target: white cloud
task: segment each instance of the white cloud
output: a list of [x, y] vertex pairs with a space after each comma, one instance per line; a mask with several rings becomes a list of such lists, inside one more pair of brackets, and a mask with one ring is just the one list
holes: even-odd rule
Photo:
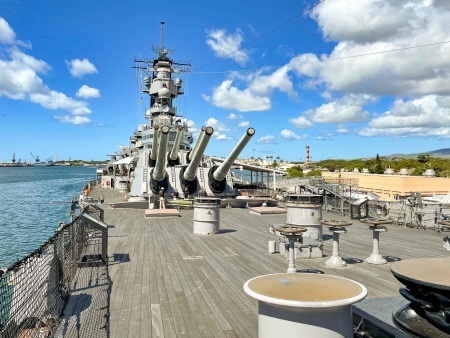
[[25, 54], [15, 47], [13, 47], [6, 50], [10, 57], [10, 60], [0, 61], [0, 96], [5, 96], [14, 99], [24, 100], [29, 93], [38, 92], [43, 92], [48, 91], [47, 87], [43, 85], [43, 81], [38, 75], [38, 73], [46, 73], [50, 68], [44, 61], [38, 60], [31, 56]]
[[260, 137], [257, 142], [257, 144], [275, 144], [277, 143], [276, 139], [274, 135], [265, 135], [267, 136]]
[[205, 120], [205, 125], [213, 127], [215, 131], [223, 132], [224, 131], [229, 131], [229, 128], [225, 126], [225, 125], [214, 118], [209, 118], [206, 122]]
[[293, 86], [292, 82], [288, 74], [289, 68], [287, 65], [278, 69], [269, 75], [260, 75], [256, 76], [254, 80], [250, 83], [249, 88], [252, 93], [262, 96], [266, 96], [270, 94], [274, 89], [278, 89], [280, 92], [284, 92], [292, 96], [296, 96]]
[[221, 58], [227, 57], [232, 59], [242, 66], [245, 65], [248, 60], [248, 55], [244, 50], [240, 50], [244, 38], [242, 31], [238, 29], [234, 34], [227, 34], [226, 30], [220, 29], [215, 30], [207, 31], [207, 38], [206, 42], [209, 47], [213, 50], [216, 55]]
[[88, 108], [85, 106], [81, 106], [76, 108], [75, 108], [70, 112], [74, 115], [86, 115], [91, 114], [92, 111]]
[[308, 53], [306, 54], [302, 54], [297, 56], [290, 60], [289, 66], [298, 76], [305, 75], [311, 77], [315, 77], [319, 75], [320, 66], [320, 62], [317, 56], [313, 54]]
[[192, 120], [184, 119], [184, 121], [188, 126], [190, 128], [196, 128], [195, 122]]
[[214, 134], [216, 140], [222, 141], [225, 140], [230, 139], [225, 135], [227, 134], [218, 133], [216, 134]]
[[65, 123], [86, 124], [91, 121], [82, 115], [90, 114], [91, 112], [86, 102], [75, 100], [69, 97], [63, 93], [49, 88], [44, 82], [39, 74], [45, 75], [51, 68], [47, 63], [21, 51], [19, 47], [31, 48], [31, 44], [17, 40], [14, 31], [4, 19], [0, 17], [0, 44], [11, 44], [6, 48], [0, 47], [0, 53], [3, 57], [0, 61], [0, 97], [3, 96], [17, 100], [28, 100], [50, 110], [66, 110], [74, 116], [56, 117], [55, 119]]
[[228, 109], [235, 109], [241, 112], [254, 111], [265, 111], [270, 110], [271, 106], [270, 98], [254, 95], [248, 88], [242, 91], [232, 85], [232, 80], [227, 80], [222, 82], [222, 84], [214, 89], [212, 99], [213, 104], [221, 108]]
[[83, 59], [74, 59], [70, 61], [66, 60], [66, 64], [70, 72], [70, 73], [73, 77], [80, 78], [84, 76], [84, 75], [98, 73], [98, 71], [95, 66], [86, 58]]
[[13, 44], [16, 36], [13, 29], [12, 29], [8, 23], [4, 18], [0, 17], [0, 43], [3, 44]]
[[312, 122], [303, 116], [300, 116], [296, 118], [290, 118], [288, 121], [293, 124], [297, 128], [305, 129], [310, 127], [314, 125]]
[[228, 119], [236, 120], [237, 119], [242, 119], [243, 116], [242, 115], [238, 115], [233, 113], [230, 113], [228, 117]]
[[368, 112], [363, 110], [363, 106], [366, 102], [365, 98], [361, 96], [347, 96], [338, 100], [324, 104], [314, 110], [311, 110], [306, 113], [315, 123], [329, 123], [336, 124], [346, 122], [362, 122], [368, 120], [369, 116]]
[[52, 110], [63, 109], [72, 112], [77, 112], [84, 111], [83, 115], [86, 114], [87, 104], [86, 102], [79, 101], [72, 99], [68, 97], [63, 93], [52, 90], [44, 93], [31, 93], [29, 96], [31, 101], [39, 104], [45, 108]]
[[[312, 82], [325, 84], [327, 90], [351, 93], [362, 93], [377, 96], [384, 95], [409, 96], [413, 95], [450, 94], [450, 58], [450, 44], [441, 42], [448, 41], [448, 23], [450, 19], [450, 8], [441, 1], [436, 2], [419, 0], [361, 0], [356, 3], [352, 0], [340, 0], [339, 2], [331, 1], [316, 7], [311, 15], [318, 23], [325, 38], [337, 42], [336, 48], [328, 55], [323, 55], [315, 61], [313, 56], [309, 56], [313, 70], [296, 69], [302, 74], [310, 77]], [[438, 44], [421, 48], [409, 48], [415, 46], [433, 44]], [[367, 55], [356, 57], [348, 56]], [[381, 52], [398, 50], [394, 52]]]
[[13, 47], [9, 49], [11, 58], [15, 62], [14, 67], [19, 68], [28, 68], [36, 72], [36, 73], [40, 73], [44, 74], [48, 72], [51, 68], [45, 61], [37, 59], [20, 51], [17, 47]]
[[199, 128], [198, 128], [193, 120], [183, 119], [183, 122], [187, 124], [189, 131], [193, 134], [194, 138], [198, 137], [199, 132]]
[[316, 140], [321, 141], [329, 141], [333, 139], [331, 134], [329, 133], [325, 133], [321, 135], [318, 135], [316, 136]]
[[384, 0], [360, 0], [357, 5], [351, 0], [341, 0], [338, 2], [334, 1], [328, 2], [322, 6], [318, 6], [313, 10], [311, 15], [318, 23], [322, 31], [325, 38], [335, 41], [341, 41], [345, 40], [363, 44], [385, 39], [389, 39], [405, 32], [405, 28], [415, 23], [414, 21], [420, 20], [414, 10], [422, 5], [423, 1], [411, 0], [393, 0], [388, 1]]
[[396, 100], [391, 110], [385, 112], [371, 121], [367, 127], [360, 131], [359, 135], [364, 136], [416, 136], [420, 137], [431, 136], [442, 138], [450, 138], [450, 107], [438, 105], [441, 100], [435, 95], [430, 95], [417, 99], [408, 101]]
[[99, 89], [93, 88], [86, 85], [82, 85], [84, 86], [80, 87], [76, 94], [77, 97], [86, 98], [98, 98], [100, 97], [100, 93]]
[[296, 141], [302, 139], [302, 137], [296, 134], [292, 131], [287, 129], [285, 129], [280, 132], [280, 133], [283, 138], [290, 141]]
[[248, 121], [241, 121], [238, 125], [238, 127], [246, 127], [250, 126], [250, 122]]
[[[450, 45], [448, 41], [448, 22], [450, 22], [450, 3], [446, 0], [362, 0], [355, 3], [353, 0], [341, 0], [337, 2], [325, 2], [313, 10], [311, 16], [318, 24], [325, 39], [337, 42], [330, 54], [315, 55], [310, 53], [295, 56], [285, 67], [284, 77], [293, 83], [301, 81], [299, 87], [310, 89], [320, 88], [323, 92], [319, 95], [327, 101], [318, 107], [304, 112], [299, 116], [288, 121], [298, 128], [308, 128], [318, 123], [338, 125], [336, 132], [342, 134], [351, 132], [343, 123], [360, 123], [368, 121], [371, 117], [366, 107], [372, 101], [384, 95], [399, 98], [389, 110], [373, 118], [368, 125], [359, 132], [360, 136], [410, 136], [448, 138], [450, 134], [450, 65]], [[272, 88], [263, 85], [271, 82], [259, 74], [253, 74], [254, 78], [248, 81], [252, 94], [263, 94], [270, 98]], [[331, 139], [330, 133], [317, 136], [319, 140]], [[426, 47], [410, 48], [427, 44]], [[334, 100], [335, 96], [342, 96]]]
[[343, 125], [339, 125], [337, 130], [336, 131], [337, 133], [342, 134], [348, 134], [349, 132], [348, 128], [347, 128]]
[[211, 101], [211, 97], [205, 94], [201, 94], [201, 96], [206, 102], [210, 102]]
[[61, 116], [53, 116], [53, 119], [57, 120], [62, 123], [69, 123], [77, 125], [86, 125], [90, 123], [90, 119], [84, 116], [76, 116], [65, 115]]

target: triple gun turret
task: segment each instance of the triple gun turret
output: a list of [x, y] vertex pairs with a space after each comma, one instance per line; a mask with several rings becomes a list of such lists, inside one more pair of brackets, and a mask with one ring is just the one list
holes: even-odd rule
[[[246, 132], [225, 160], [219, 165], [209, 166], [202, 166], [203, 155], [214, 131], [212, 127], [203, 127], [196, 144], [191, 152], [186, 154], [185, 158], [185, 163], [181, 164], [181, 157], [179, 152], [179, 148], [183, 127], [178, 125], [173, 147], [170, 152], [167, 152], [168, 143], [170, 128], [166, 125], [160, 127], [154, 125], [154, 133], [153, 148], [150, 155], [149, 162], [149, 166], [153, 166], [150, 177], [150, 187], [153, 193], [157, 193], [163, 187], [166, 191], [171, 184], [173, 190], [180, 189], [183, 191], [188, 190], [190, 195], [194, 194], [200, 189], [200, 185], [198, 176], [198, 168], [202, 165], [201, 181], [203, 182], [205, 188], [209, 187], [208, 191], [214, 195], [219, 195], [223, 194], [227, 186], [227, 176], [232, 166], [241, 152], [255, 133], [254, 128], [248, 128]], [[178, 169], [167, 170], [167, 164], [170, 167], [177, 167]]]

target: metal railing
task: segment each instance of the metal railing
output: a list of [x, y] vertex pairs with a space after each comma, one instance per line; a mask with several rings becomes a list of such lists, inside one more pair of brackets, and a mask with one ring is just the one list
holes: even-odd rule
[[260, 189], [241, 189], [240, 188], [239, 193], [241, 196], [256, 197], [269, 197], [274, 196], [274, 191], [271, 189], [266, 188], [262, 188]]
[[[71, 284], [84, 252], [91, 238], [96, 238], [99, 230], [86, 219], [95, 217], [102, 218], [102, 212], [93, 206], [83, 209], [83, 213], [70, 223], [61, 225], [52, 237], [32, 253], [13, 264], [4, 271], [0, 271], [0, 338], [24, 337], [48, 337], [56, 325], [70, 294]], [[87, 215], [84, 221], [82, 215]], [[102, 242], [106, 238], [102, 236]]]

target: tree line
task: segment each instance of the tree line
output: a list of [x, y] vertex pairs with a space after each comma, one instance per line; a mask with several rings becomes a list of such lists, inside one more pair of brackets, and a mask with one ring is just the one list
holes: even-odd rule
[[[421, 154], [414, 158], [395, 158], [381, 157], [377, 154], [375, 158], [346, 160], [342, 159], [331, 159], [320, 161], [304, 166], [297, 166], [287, 169], [289, 177], [316, 176], [320, 174], [322, 170], [327, 170], [331, 172], [340, 171], [353, 171], [356, 167], [360, 172], [364, 168], [368, 169], [370, 173], [379, 174], [383, 174], [387, 168], [392, 168], [396, 174], [402, 169], [407, 169], [410, 175], [420, 176], [424, 174], [427, 169], [434, 169], [436, 177], [450, 177], [450, 159], [438, 158], [431, 157], [429, 154]], [[305, 168], [314, 169], [306, 174], [302, 173]]]

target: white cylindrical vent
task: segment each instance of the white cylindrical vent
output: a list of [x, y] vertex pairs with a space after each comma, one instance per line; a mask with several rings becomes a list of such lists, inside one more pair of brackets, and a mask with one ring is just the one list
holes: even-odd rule
[[287, 207], [286, 224], [290, 226], [298, 226], [306, 228], [306, 232], [302, 233], [303, 241], [303, 245], [309, 246], [309, 248], [298, 251], [297, 253], [301, 252], [305, 258], [319, 258], [323, 257], [322, 219], [322, 195], [307, 194], [291, 195], [293, 194], [287, 196], [286, 207]]
[[387, 175], [391, 175], [394, 174], [394, 170], [393, 169], [389, 167], [389, 168], [386, 169], [384, 173]]
[[276, 247], [276, 241], [269, 241], [268, 244], [268, 248], [269, 254], [273, 254], [277, 252]]
[[[307, 236], [322, 240], [322, 195], [304, 194], [299, 195], [289, 195], [286, 203], [287, 211], [287, 224], [292, 225], [307, 227], [308, 231], [302, 235]], [[314, 232], [314, 235], [310, 234]]]
[[435, 177], [435, 171], [432, 169], [427, 169], [424, 174], [425, 177]]
[[219, 233], [220, 229], [220, 198], [195, 198], [194, 203], [194, 222], [193, 233], [196, 234], [203, 235], [214, 234]]
[[408, 175], [408, 169], [404, 168], [402, 168], [401, 170], [400, 168], [399, 174], [402, 175]]

